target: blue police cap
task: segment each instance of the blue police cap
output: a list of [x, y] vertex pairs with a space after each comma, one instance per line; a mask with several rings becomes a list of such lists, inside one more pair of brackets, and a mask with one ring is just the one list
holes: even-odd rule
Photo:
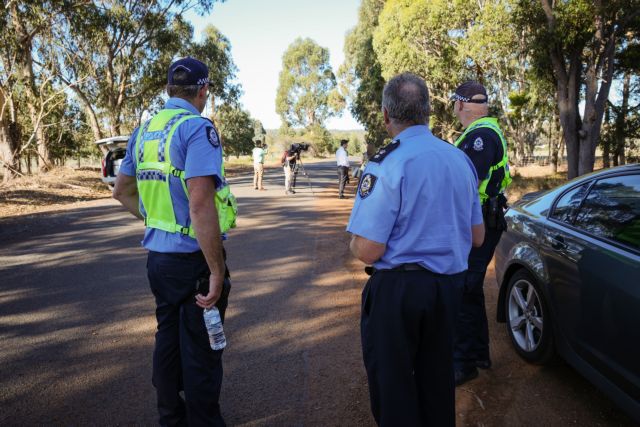
[[[209, 76], [208, 68], [205, 64], [198, 60], [190, 57], [186, 57], [176, 61], [169, 67], [168, 74], [168, 84], [181, 86], [202, 85], [209, 83]], [[174, 73], [177, 71], [186, 71], [186, 79], [182, 79], [178, 82], [174, 81]]]
[[[485, 87], [481, 84], [475, 81], [467, 81], [456, 88], [455, 92], [450, 99], [454, 101], [457, 100], [469, 103], [486, 103], [488, 98], [487, 93]], [[477, 95], [480, 95], [484, 97], [483, 99], [474, 99], [472, 98]]]

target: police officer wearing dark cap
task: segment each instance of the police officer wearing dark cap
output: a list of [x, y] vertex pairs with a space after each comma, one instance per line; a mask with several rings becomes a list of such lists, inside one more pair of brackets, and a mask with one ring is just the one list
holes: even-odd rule
[[353, 235], [350, 245], [352, 253], [360, 260], [373, 266], [366, 268], [372, 274], [362, 293], [361, 334], [364, 361], [368, 379], [372, 412], [377, 423], [382, 426], [454, 426], [456, 417], [453, 359], [454, 326], [470, 248], [481, 243], [484, 232], [478, 194], [475, 169], [468, 157], [451, 145], [435, 137], [428, 128], [429, 114], [429, 94], [424, 80], [410, 72], [393, 77], [385, 86], [382, 99], [384, 124], [393, 141], [370, 158], [360, 182], [347, 230]]
[[487, 267], [491, 260], [500, 237], [506, 226], [504, 219], [504, 210], [506, 206], [505, 189], [511, 181], [508, 167], [507, 144], [504, 134], [496, 119], [488, 116], [488, 96], [484, 86], [474, 81], [468, 81], [458, 87], [452, 97], [455, 113], [465, 130], [454, 144], [468, 155], [475, 167], [479, 178], [479, 190], [485, 227], [485, 239], [481, 247], [471, 249], [469, 256], [463, 296], [456, 328], [456, 341], [454, 355], [456, 385], [462, 384], [478, 376], [478, 368], [487, 369], [491, 366], [488, 329], [484, 298], [483, 285]]
[[225, 426], [218, 403], [222, 379], [222, 350], [212, 350], [203, 318], [203, 309], [216, 306], [224, 320], [230, 286], [223, 245], [226, 231], [235, 226], [236, 205], [224, 175], [223, 154], [218, 132], [211, 121], [201, 116], [208, 98], [209, 86], [208, 67], [200, 61], [187, 57], [174, 62], [168, 70], [167, 92], [170, 97], [161, 111], [134, 131], [128, 143], [126, 155], [122, 163], [113, 194], [132, 214], [144, 221], [146, 228], [142, 244], [148, 250], [147, 269], [149, 283], [156, 302], [157, 329], [153, 357], [153, 373], [152, 382], [156, 389], [160, 426]]

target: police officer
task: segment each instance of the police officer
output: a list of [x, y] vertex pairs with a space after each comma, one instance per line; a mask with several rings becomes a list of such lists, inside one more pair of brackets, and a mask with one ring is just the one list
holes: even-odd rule
[[506, 205], [506, 200], [503, 194], [505, 188], [511, 181], [507, 161], [507, 142], [496, 118], [488, 117], [487, 93], [484, 86], [474, 81], [468, 81], [457, 88], [453, 96], [455, 114], [465, 129], [462, 135], [455, 141], [455, 145], [467, 154], [475, 166], [479, 179], [479, 192], [486, 229], [484, 242], [481, 247], [472, 249], [469, 255], [467, 272], [462, 300], [456, 328], [457, 334], [454, 356], [456, 386], [466, 382], [478, 376], [478, 368], [486, 369], [491, 366], [489, 347], [488, 327], [484, 301], [483, 284], [487, 267], [493, 256], [495, 248], [505, 227], [503, 209]]
[[[160, 425], [224, 426], [218, 402], [222, 378], [222, 350], [214, 351], [210, 346], [203, 318], [203, 309], [216, 305], [224, 319], [230, 285], [224, 258], [223, 233], [235, 225], [235, 202], [225, 179], [221, 143], [213, 123], [200, 115], [208, 99], [209, 82], [207, 65], [188, 56], [175, 62], [169, 67], [167, 91], [170, 97], [162, 110], [134, 132], [128, 143], [127, 152], [115, 184], [114, 195], [130, 212], [145, 222], [146, 228], [142, 244], [148, 251], [147, 269], [150, 287], [156, 301], [157, 330], [153, 358], [153, 384], [157, 391], [157, 402]], [[198, 281], [205, 285], [198, 294], [195, 288]], [[179, 394], [183, 389], [185, 400]]]
[[394, 140], [371, 158], [361, 179], [347, 230], [353, 234], [349, 248], [358, 259], [374, 267], [367, 267], [372, 274], [362, 293], [361, 333], [364, 361], [368, 378], [372, 412], [377, 423], [382, 426], [453, 426], [455, 422], [455, 395], [453, 363], [454, 324], [469, 253], [472, 244], [481, 245], [484, 232], [478, 196], [476, 172], [468, 157], [451, 145], [433, 136], [428, 128], [429, 104], [428, 90], [423, 80], [416, 75], [405, 73], [394, 77], [385, 85], [382, 102], [385, 127]]

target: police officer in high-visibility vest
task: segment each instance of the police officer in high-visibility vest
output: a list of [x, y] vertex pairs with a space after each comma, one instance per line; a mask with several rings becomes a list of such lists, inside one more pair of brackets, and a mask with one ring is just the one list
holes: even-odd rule
[[480, 83], [469, 81], [459, 86], [452, 97], [455, 113], [464, 128], [463, 134], [455, 141], [455, 145], [467, 154], [475, 166], [479, 180], [479, 190], [485, 226], [485, 239], [481, 247], [472, 248], [469, 257], [463, 297], [456, 326], [456, 339], [454, 358], [456, 385], [459, 385], [478, 376], [478, 368], [487, 369], [491, 366], [489, 347], [488, 327], [484, 301], [483, 284], [487, 268], [492, 258], [497, 244], [506, 226], [504, 218], [504, 210], [507, 206], [504, 191], [511, 181], [508, 167], [507, 142], [496, 118], [488, 117], [488, 98], [486, 90]]
[[224, 318], [230, 286], [223, 245], [226, 231], [235, 226], [236, 204], [225, 178], [221, 143], [214, 123], [200, 115], [207, 103], [209, 88], [208, 67], [198, 60], [188, 57], [174, 62], [168, 70], [167, 92], [170, 97], [162, 110], [135, 130], [128, 143], [126, 156], [122, 163], [114, 189], [114, 196], [133, 214], [144, 221], [146, 228], [142, 244], [148, 251], [147, 269], [150, 286], [156, 301], [157, 328], [153, 358], [153, 384], [157, 391], [157, 402], [160, 425], [224, 426], [218, 403], [222, 379], [222, 350], [212, 351], [203, 319], [203, 309], [216, 305]]

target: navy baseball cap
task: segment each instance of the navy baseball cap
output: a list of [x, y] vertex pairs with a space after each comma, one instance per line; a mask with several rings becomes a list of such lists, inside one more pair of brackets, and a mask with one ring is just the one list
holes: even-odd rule
[[[485, 87], [481, 84], [475, 81], [468, 81], [458, 86], [451, 98], [451, 100], [456, 100], [469, 103], [479, 103], [477, 104], [487, 103], [488, 97]], [[481, 95], [485, 97], [482, 99], [472, 99], [475, 95]]]
[[[186, 57], [181, 59], [180, 59], [171, 64], [168, 71], [168, 84], [171, 85], [185, 86], [200, 85], [204, 85], [209, 83], [209, 73], [208, 68], [205, 64], [198, 60], [190, 57]], [[176, 82], [174, 80], [174, 73], [179, 70], [187, 72], [186, 79]]]

